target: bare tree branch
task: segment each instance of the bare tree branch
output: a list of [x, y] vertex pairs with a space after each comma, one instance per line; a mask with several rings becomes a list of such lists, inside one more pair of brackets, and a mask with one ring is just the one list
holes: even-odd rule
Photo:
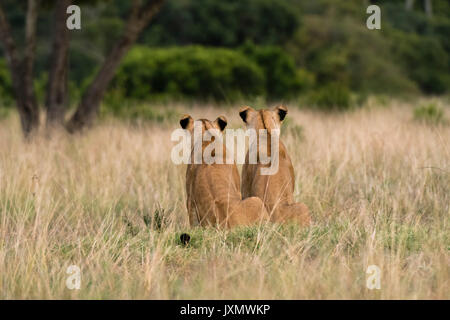
[[142, 5], [140, 0], [134, 0], [126, 26], [122, 35], [107, 57], [100, 70], [91, 84], [86, 91], [78, 108], [66, 126], [70, 133], [76, 131], [90, 124], [98, 112], [101, 101], [111, 80], [112, 80], [119, 65], [122, 59], [135, 42], [140, 33], [160, 9], [165, 0], [151, 0]]
[[31, 103], [33, 107], [37, 107], [36, 96], [35, 98], [33, 87], [33, 70], [35, 54], [36, 44], [36, 25], [38, 13], [38, 0], [28, 0], [28, 5], [26, 17], [25, 38], [25, 43], [24, 56], [22, 64], [22, 72], [25, 96], [25, 99]]
[[22, 128], [25, 136], [29, 136], [32, 131], [38, 127], [39, 121], [39, 112], [36, 99], [34, 94], [33, 81], [33, 69], [35, 53], [36, 39], [36, 25], [39, 1], [37, 0], [28, 0], [25, 31], [26, 35], [26, 44], [23, 61], [21, 63], [15, 42], [12, 36], [11, 29], [3, 10], [0, 4], [0, 40], [3, 42], [7, 59], [11, 74], [15, 96], [16, 96], [17, 105], [21, 120]]
[[62, 126], [63, 124], [67, 100], [67, 85], [68, 63], [68, 57], [70, 37], [70, 33], [66, 25], [66, 14], [67, 7], [71, 5], [73, 1], [71, 0], [59, 0], [55, 8], [54, 37], [51, 58], [51, 64], [48, 84], [46, 97], [47, 123], [48, 126]]

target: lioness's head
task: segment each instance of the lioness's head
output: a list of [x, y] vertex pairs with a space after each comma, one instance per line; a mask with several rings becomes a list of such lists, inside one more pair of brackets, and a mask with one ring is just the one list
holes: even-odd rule
[[[201, 137], [203, 137], [202, 142], [203, 147], [207, 146], [210, 143], [215, 140], [215, 137], [224, 135], [222, 134], [227, 125], [227, 120], [225, 116], [219, 116], [215, 121], [211, 121], [207, 119], [201, 119], [195, 120], [189, 115], [183, 115], [180, 120], [180, 126], [184, 129], [189, 131], [193, 140], [195, 136], [194, 128], [201, 128]], [[195, 142], [194, 140], [191, 146], [194, 146]]]
[[[200, 124], [201, 124], [202, 129], [202, 133], [203, 133], [208, 130], [213, 129], [217, 129], [221, 134], [227, 125], [227, 120], [225, 116], [219, 116], [215, 121], [211, 121], [207, 119], [201, 119], [195, 120]], [[193, 118], [189, 115], [185, 115], [181, 117], [180, 122], [181, 127], [192, 132], [194, 129], [194, 122]]]
[[270, 133], [272, 129], [279, 129], [282, 121], [283, 121], [288, 111], [288, 109], [284, 106], [278, 106], [271, 110], [265, 109], [259, 110], [257, 111], [252, 108], [253, 107], [245, 106], [240, 109], [239, 114], [242, 119], [246, 124], [247, 128], [251, 128], [256, 130], [265, 129]]

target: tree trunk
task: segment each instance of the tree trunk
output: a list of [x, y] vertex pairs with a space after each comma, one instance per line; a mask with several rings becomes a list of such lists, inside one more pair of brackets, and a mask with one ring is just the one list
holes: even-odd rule
[[157, 13], [165, 0], [149, 0], [146, 5], [141, 5], [141, 1], [135, 0], [132, 6], [131, 12], [123, 33], [121, 37], [107, 57], [100, 70], [91, 84], [83, 96], [81, 102], [76, 111], [68, 123], [67, 128], [69, 132], [75, 132], [92, 123], [98, 112], [101, 101], [111, 80], [112, 80], [119, 65], [122, 59], [135, 42], [140, 33], [150, 21], [155, 14]]
[[33, 85], [33, 70], [36, 47], [36, 25], [38, 13], [39, 1], [37, 0], [28, 0], [28, 5], [26, 18], [25, 41], [25, 46], [22, 70], [23, 88], [24, 101], [23, 102], [27, 109], [31, 110], [30, 119], [30, 125], [27, 131], [24, 131], [28, 134], [39, 126], [39, 111]]
[[12, 36], [11, 29], [3, 10], [0, 5], [0, 38], [4, 44], [4, 48], [11, 75], [14, 92], [24, 134], [27, 138], [39, 125], [39, 111], [33, 87], [33, 68], [35, 55], [36, 37], [36, 24], [38, 12], [38, 0], [28, 0], [28, 4], [26, 16], [25, 37], [26, 44], [24, 52], [24, 57], [22, 62], [20, 62], [16, 45]]
[[432, 0], [425, 0], [424, 3], [425, 11], [427, 16], [431, 18], [433, 14], [432, 5]]
[[47, 127], [63, 126], [67, 100], [68, 57], [70, 38], [70, 32], [66, 26], [67, 12], [66, 14], [67, 7], [71, 5], [73, 1], [71, 0], [59, 0], [55, 8], [54, 37], [51, 58], [51, 64], [46, 97], [47, 123]]
[[412, 10], [414, 5], [414, 0], [406, 0], [405, 5], [406, 10]]

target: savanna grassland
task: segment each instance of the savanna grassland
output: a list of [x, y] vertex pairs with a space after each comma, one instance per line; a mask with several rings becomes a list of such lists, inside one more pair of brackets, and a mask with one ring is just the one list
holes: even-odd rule
[[[69, 136], [58, 131], [50, 136], [43, 133], [28, 142], [24, 141], [16, 113], [0, 121], [0, 299], [7, 299], [257, 299], [450, 299], [450, 126], [446, 123], [429, 124], [413, 119], [412, 105], [394, 102], [382, 107], [373, 102], [352, 112], [328, 114], [289, 106], [289, 113], [282, 129], [282, 138], [290, 153], [296, 173], [295, 199], [309, 205], [313, 220], [312, 227], [301, 229], [293, 225], [279, 226], [271, 224], [225, 231], [188, 227], [185, 203], [185, 165], [175, 166], [171, 160], [171, 132], [178, 127], [178, 118], [184, 113], [214, 119], [221, 114], [227, 116], [230, 128], [243, 128], [236, 107], [169, 106], [171, 116], [155, 117], [155, 121], [127, 122], [106, 118], [84, 134]], [[81, 267], [81, 290], [66, 289], [66, 269], [70, 264]], [[381, 290], [366, 289], [366, 268], [376, 264], [381, 270]], [[191, 235], [191, 243], [184, 247], [178, 238], [184, 231]], [[442, 104], [449, 118], [448, 105]]]

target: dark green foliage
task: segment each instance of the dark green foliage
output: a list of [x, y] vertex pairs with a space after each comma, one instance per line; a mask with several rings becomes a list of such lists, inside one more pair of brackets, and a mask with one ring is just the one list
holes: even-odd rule
[[393, 42], [394, 52], [398, 58], [398, 62], [404, 67], [407, 73], [420, 87], [425, 93], [441, 94], [447, 91], [450, 87], [450, 56], [444, 49], [438, 39], [433, 37], [421, 37], [416, 34], [404, 34], [400, 32], [396, 32], [393, 36]]
[[233, 47], [242, 45], [247, 39], [259, 44], [282, 44], [288, 40], [298, 27], [299, 20], [294, 7], [290, 6], [284, 1], [262, 0], [229, 0], [225, 1], [209, 0], [179, 0], [175, 1], [168, 1], [156, 19], [153, 26], [146, 31], [141, 38], [141, 43], [155, 46], [202, 44], [200, 45]]
[[265, 74], [265, 93], [269, 99], [291, 98], [300, 94], [301, 90], [309, 86], [311, 81], [308, 76], [298, 71], [295, 64], [294, 59], [279, 47], [269, 46], [262, 47], [254, 45], [250, 43], [246, 43], [242, 50], [245, 55], [258, 64]]
[[385, 93], [396, 94], [400, 92], [412, 92], [416, 90], [414, 84], [405, 74], [396, 63], [392, 55], [389, 41], [384, 40], [383, 33], [368, 30], [362, 20], [348, 17], [344, 19], [333, 10], [324, 10], [318, 14], [306, 14], [303, 19], [305, 23], [287, 46], [288, 52], [296, 59], [296, 63], [315, 75], [317, 84], [322, 87], [334, 82], [338, 82], [346, 86], [352, 91], [366, 93]]
[[128, 55], [124, 61], [112, 85], [111, 92], [123, 97], [139, 100], [162, 97], [168, 95], [174, 98], [190, 98], [222, 100], [232, 100], [244, 94], [249, 96], [264, 94], [264, 74], [258, 65], [239, 52], [227, 49], [206, 48], [192, 46], [185, 47], [162, 49], [154, 49], [142, 47], [136, 47]]
[[193, 99], [224, 101], [232, 101], [242, 97], [249, 98], [260, 96], [266, 96], [270, 99], [279, 99], [294, 98], [307, 88], [312, 86], [314, 77], [305, 70], [297, 70], [293, 58], [286, 54], [281, 48], [272, 46], [262, 47], [248, 43], [240, 50], [209, 48], [195, 46], [161, 49], [154, 49], [143, 47], [134, 48], [129, 54], [123, 63], [114, 81], [107, 101], [116, 102], [121, 101], [121, 106], [123, 98], [138, 100], [157, 99], [167, 97], [178, 99]]
[[320, 109], [325, 110], [348, 110], [351, 106], [351, 97], [349, 89], [345, 86], [339, 83], [331, 83], [323, 87], [312, 93], [311, 98], [311, 103]]
[[409, 11], [404, 10], [404, 3], [390, 3], [383, 6], [386, 18], [391, 26], [386, 33], [386, 37], [392, 44], [393, 61], [399, 64], [406, 75], [418, 85], [423, 92], [433, 94], [441, 94], [446, 92], [450, 87], [450, 44], [449, 40], [450, 28], [450, 22], [449, 15], [445, 15], [441, 10], [445, 11], [450, 9], [450, 5], [445, 6], [442, 1], [433, 1], [434, 10], [436, 16], [431, 19], [424, 14], [423, 10], [418, 9]]
[[[412, 10], [405, 10], [405, 0], [380, 1], [374, 0], [370, 2], [380, 6], [382, 13], [382, 30], [368, 30], [365, 25], [367, 2], [359, 0], [245, 0], [178, 0], [166, 2], [161, 11], [139, 38], [140, 45], [125, 60], [109, 92], [106, 102], [111, 109], [118, 109], [113, 104], [134, 108], [129, 113], [131, 118], [140, 116], [145, 110], [134, 107], [133, 100], [204, 100], [231, 101], [238, 99], [296, 100], [299, 95], [314, 96], [319, 105], [327, 105], [338, 97], [332, 84], [337, 83], [361, 97], [374, 94], [410, 96], [422, 92], [426, 94], [444, 94], [450, 91], [450, 4], [449, 0], [433, 0], [433, 14], [430, 18], [424, 11], [423, 1], [416, 1]], [[122, 32], [130, 7], [130, 1], [116, 0], [98, 1], [76, 1], [82, 8], [82, 30], [71, 32], [69, 83], [71, 103], [76, 103]], [[39, 14], [35, 69], [37, 96], [42, 104], [45, 91], [52, 41], [53, 1], [45, 0]], [[2, 4], [12, 28], [19, 49], [23, 48], [26, 4], [21, 1], [4, 0]], [[0, 104], [11, 104], [12, 98], [10, 81], [3, 60], [3, 49], [0, 42]], [[344, 93], [338, 105], [347, 105]], [[150, 113], [147, 118], [159, 118]]]

